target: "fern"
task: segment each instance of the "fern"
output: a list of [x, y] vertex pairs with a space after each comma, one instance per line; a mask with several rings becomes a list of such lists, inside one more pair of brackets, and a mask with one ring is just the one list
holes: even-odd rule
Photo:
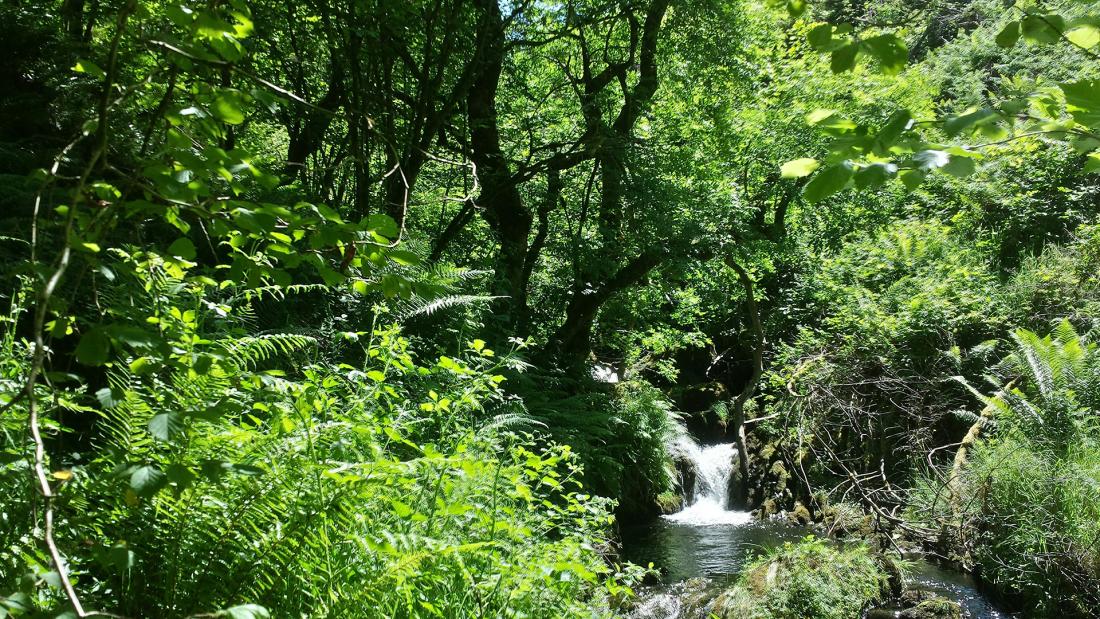
[[433, 298], [414, 297], [402, 303], [397, 310], [397, 319], [402, 322], [420, 316], [430, 316], [439, 311], [445, 309], [489, 303], [502, 297], [482, 295], [446, 295]]
[[317, 342], [313, 337], [287, 333], [278, 333], [258, 336], [233, 339], [220, 344], [230, 362], [241, 369], [252, 369], [262, 363], [269, 362], [280, 357], [288, 357], [315, 346]]

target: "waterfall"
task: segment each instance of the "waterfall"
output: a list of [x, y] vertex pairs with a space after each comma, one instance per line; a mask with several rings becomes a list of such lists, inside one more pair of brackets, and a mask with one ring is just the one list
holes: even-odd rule
[[744, 524], [751, 520], [750, 512], [728, 510], [730, 481], [736, 465], [737, 452], [734, 443], [724, 443], [702, 447], [685, 435], [675, 446], [674, 451], [691, 462], [695, 475], [693, 502], [677, 513], [665, 516], [670, 521], [692, 525], [735, 524]]

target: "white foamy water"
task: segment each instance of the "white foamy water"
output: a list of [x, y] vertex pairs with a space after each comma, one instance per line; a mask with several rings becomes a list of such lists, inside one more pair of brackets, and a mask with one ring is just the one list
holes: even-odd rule
[[701, 447], [693, 441], [686, 437], [677, 443], [676, 449], [692, 462], [696, 475], [694, 487], [694, 498], [693, 503], [679, 512], [664, 516], [668, 520], [679, 523], [691, 525], [745, 524], [753, 520], [749, 511], [729, 510], [729, 485], [737, 457], [735, 444], [729, 443]]

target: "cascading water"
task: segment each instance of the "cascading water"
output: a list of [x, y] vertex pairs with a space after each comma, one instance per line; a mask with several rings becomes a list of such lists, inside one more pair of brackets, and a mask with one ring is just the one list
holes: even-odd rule
[[677, 444], [676, 451], [691, 463], [695, 473], [694, 494], [693, 502], [681, 511], [664, 517], [671, 521], [688, 525], [746, 524], [752, 520], [750, 512], [728, 509], [730, 480], [736, 464], [737, 453], [735, 444], [725, 443], [702, 447], [687, 437], [683, 437]]

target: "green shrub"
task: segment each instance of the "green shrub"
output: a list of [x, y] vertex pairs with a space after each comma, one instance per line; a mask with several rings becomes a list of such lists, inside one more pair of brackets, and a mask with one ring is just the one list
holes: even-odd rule
[[[522, 404], [526, 414], [541, 424], [544, 433], [554, 440], [574, 447], [583, 466], [585, 487], [596, 494], [618, 498], [620, 513], [637, 516], [657, 513], [663, 501], [659, 495], [674, 491], [674, 467], [667, 449], [679, 432], [678, 415], [664, 394], [657, 388], [642, 380], [629, 380], [610, 387], [561, 376], [540, 375], [536, 380], [522, 378], [516, 390], [523, 396]], [[546, 389], [549, 384], [559, 388]]]
[[951, 473], [941, 473], [938, 480], [925, 480], [915, 494], [910, 517], [934, 529], [946, 524], [957, 527], [957, 540], [964, 546], [953, 551], [968, 553], [984, 577], [1037, 616], [1088, 616], [1100, 601], [1100, 491], [1100, 352], [1095, 344], [1078, 335], [1069, 322], [1062, 322], [1052, 335], [1042, 337], [1023, 329], [1014, 334], [1016, 349], [998, 368], [1002, 381], [1014, 378], [1014, 382], [993, 396], [981, 398], [992, 417], [983, 422], [983, 441], [979, 442], [957, 479], [941, 482]]
[[1087, 225], [1078, 228], [1074, 242], [1061, 246], [1048, 246], [1040, 255], [1025, 259], [1019, 268], [1007, 282], [1003, 293], [1014, 323], [1032, 330], [1045, 330], [1064, 317], [1080, 329], [1087, 331], [1100, 325], [1100, 225]]
[[[584, 492], [577, 455], [568, 446], [540, 443], [515, 430], [518, 420], [494, 415], [504, 398], [501, 370], [510, 361], [475, 339], [463, 355], [420, 362], [395, 327], [342, 336], [360, 343], [362, 366], [334, 365], [316, 357], [317, 341], [294, 333], [255, 334], [248, 331], [249, 300], [197, 284], [186, 285], [165, 271], [155, 255], [138, 254], [112, 266], [131, 303], [125, 317], [154, 320], [167, 346], [123, 348], [112, 353], [105, 384], [91, 401], [78, 389], [57, 392], [47, 426], [54, 440], [68, 431], [57, 422], [62, 409], [100, 417], [83, 447], [69, 459], [50, 464], [58, 491], [55, 535], [87, 606], [128, 616], [181, 617], [239, 606], [262, 616], [407, 617], [486, 617], [512, 613], [535, 617], [610, 616], [613, 600], [628, 593], [633, 574], [606, 563], [612, 502]], [[4, 411], [0, 469], [0, 591], [11, 596], [0, 608], [12, 614], [64, 606], [47, 558], [37, 544], [25, 434], [26, 407], [17, 401]], [[14, 318], [0, 325], [4, 346], [0, 359], [5, 389], [25, 371], [27, 343], [14, 336]]]

